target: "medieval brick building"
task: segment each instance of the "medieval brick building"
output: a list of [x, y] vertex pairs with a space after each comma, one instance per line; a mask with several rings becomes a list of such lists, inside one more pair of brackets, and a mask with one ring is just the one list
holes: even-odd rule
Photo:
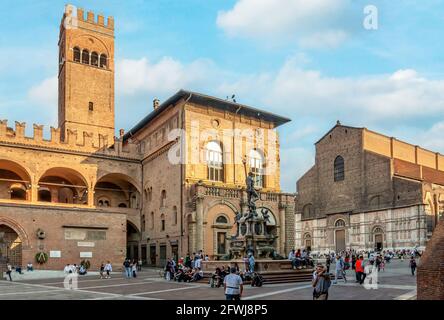
[[152, 112], [126, 134], [121, 129], [119, 137], [114, 137], [114, 19], [88, 12], [67, 5], [60, 28], [59, 51], [59, 128], [51, 128], [51, 137], [48, 141], [43, 135], [43, 125], [33, 125], [34, 137], [25, 136], [26, 123], [15, 122], [15, 128], [9, 127], [6, 120], [0, 121], [0, 266], [9, 261], [14, 265], [24, 265], [29, 261], [34, 262], [36, 253], [45, 252], [50, 259], [38, 268], [60, 269], [66, 264], [88, 259], [96, 269], [102, 261], [109, 260], [119, 267], [125, 257], [144, 259], [147, 264], [162, 265], [168, 257], [180, 255], [199, 250], [216, 259], [228, 252], [229, 239], [234, 230], [234, 213], [246, 211], [245, 174], [247, 170], [254, 173], [257, 184], [260, 188], [258, 206], [268, 208], [272, 214], [268, 231], [276, 235], [275, 247], [282, 253], [294, 245], [294, 195], [280, 193], [279, 139], [275, 129], [289, 119], [233, 102], [182, 90], [160, 105], [156, 99]]
[[346, 249], [367, 250], [412, 248], [416, 246], [423, 248], [444, 212], [444, 156], [363, 128], [343, 126], [339, 123], [316, 143], [315, 165], [297, 181], [296, 212], [296, 247], [309, 247], [314, 251], [340, 251]]

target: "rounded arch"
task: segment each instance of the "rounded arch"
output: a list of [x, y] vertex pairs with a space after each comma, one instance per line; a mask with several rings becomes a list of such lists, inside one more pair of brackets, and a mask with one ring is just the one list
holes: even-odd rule
[[130, 183], [140, 194], [141, 192], [141, 188], [139, 184], [136, 180], [129, 176], [125, 174], [121, 173], [114, 173], [104, 172], [98, 176], [95, 184], [94, 189], [98, 183], [101, 182], [109, 182], [113, 183], [117, 185], [120, 183]]
[[22, 228], [20, 224], [19, 224], [15, 221], [9, 218], [0, 216], [0, 225], [4, 225], [10, 228], [16, 232], [22, 242], [23, 246], [28, 247], [29, 245], [29, 239], [27, 234], [24, 228]]
[[79, 63], [81, 62], [81, 49], [77, 46], [76, 45], [73, 49], [73, 61]]
[[337, 228], [342, 228], [346, 226], [346, 222], [343, 218], [339, 218], [335, 220], [334, 225]]
[[207, 212], [217, 205], [225, 205], [231, 209], [234, 214], [235, 214], [241, 210], [235, 206], [233, 203], [227, 200], [223, 199], [216, 199], [208, 203], [208, 204], [205, 209]]
[[221, 181], [221, 182], [225, 180], [225, 175], [224, 164], [225, 164], [223, 143], [219, 140], [211, 140], [206, 143], [204, 148], [205, 158], [205, 163], [207, 166], [207, 179], [213, 181]]
[[71, 183], [71, 185], [81, 187], [86, 187], [89, 185], [88, 181], [82, 173], [73, 169], [64, 167], [54, 167], [49, 169], [48, 169], [42, 174], [40, 176], [38, 180], [40, 184], [40, 182], [44, 182], [45, 178], [50, 177], [60, 177], [64, 179], [65, 179]]
[[97, 67], [99, 66], [99, 54], [95, 51], [94, 50], [91, 54], [91, 65]]
[[383, 233], [381, 234], [385, 233], [385, 232], [382, 226], [378, 225], [376, 227], [375, 225], [372, 229], [372, 233], [375, 234], [379, 234]]
[[0, 158], [0, 173], [2, 170], [6, 171], [10, 171], [14, 172], [17, 176], [19, 176], [22, 181], [25, 182], [31, 183], [31, 177], [29, 168], [26, 168], [23, 164], [19, 164], [17, 161], [2, 158], [1, 160]]
[[222, 213], [218, 215], [217, 215], [214, 221], [214, 224], [228, 224], [230, 219], [229, 218], [226, 214]]
[[[78, 43], [82, 42], [81, 38], [90, 38], [94, 40], [96, 42], [92, 45], [91, 45], [89, 49], [93, 51], [104, 52], [109, 56], [110, 56], [110, 52], [107, 45], [106, 45], [104, 41], [93, 35], [90, 34], [86, 35], [80, 35], [76, 37], [74, 37], [71, 41], [71, 43]], [[74, 47], [79, 47], [78, 45], [74, 45]], [[101, 44], [102, 45], [97, 45], [97, 43]]]

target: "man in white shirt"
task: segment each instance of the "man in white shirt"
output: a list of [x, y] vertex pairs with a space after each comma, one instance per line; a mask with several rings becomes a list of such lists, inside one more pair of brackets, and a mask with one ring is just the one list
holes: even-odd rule
[[72, 273], [72, 270], [69, 264], [67, 264], [64, 269], [64, 273], [67, 274]]
[[195, 262], [195, 267], [196, 269], [200, 269], [201, 267], [202, 258], [198, 258]]
[[236, 268], [232, 267], [230, 270], [230, 274], [224, 277], [224, 289], [226, 297], [226, 300], [240, 300], [243, 292], [243, 283], [242, 278], [238, 275], [236, 273]]

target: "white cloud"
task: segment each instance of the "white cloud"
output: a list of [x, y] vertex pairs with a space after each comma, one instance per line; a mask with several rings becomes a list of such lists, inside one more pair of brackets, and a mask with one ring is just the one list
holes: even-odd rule
[[117, 91], [125, 95], [131, 95], [143, 92], [150, 92], [156, 94], [162, 94], [175, 92], [182, 88], [194, 87], [213, 81], [211, 76], [214, 71], [214, 66], [210, 60], [200, 59], [186, 65], [170, 57], [165, 57], [156, 63], [152, 63], [146, 58], [142, 58], [138, 60], [133, 60], [125, 59], [117, 63], [116, 73]]
[[231, 10], [218, 12], [217, 25], [230, 36], [237, 36], [251, 38], [269, 42], [294, 40], [304, 47], [331, 47], [336, 46], [343, 42], [348, 36], [350, 29], [348, 25], [353, 19], [347, 19], [352, 3], [348, 0], [274, 0], [239, 0]]
[[58, 80], [57, 75], [46, 79], [37, 85], [32, 87], [28, 93], [28, 99], [33, 103], [39, 106], [42, 106], [48, 108], [57, 108], [58, 102]]
[[439, 153], [444, 154], [444, 121], [436, 123], [429, 129], [421, 133], [417, 136], [417, 143], [424, 147], [436, 152], [441, 152]]

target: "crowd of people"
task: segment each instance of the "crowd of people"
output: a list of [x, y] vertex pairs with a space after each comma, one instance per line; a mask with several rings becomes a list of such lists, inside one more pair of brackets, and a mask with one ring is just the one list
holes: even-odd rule
[[78, 264], [67, 264], [64, 269], [64, 272], [66, 275], [71, 274], [86, 275], [87, 273], [87, 266], [84, 264], [76, 265]]
[[[379, 251], [364, 251], [346, 250], [338, 253], [330, 252], [317, 256], [325, 259], [325, 265], [320, 263], [317, 265], [312, 277], [313, 293], [313, 299], [318, 300], [328, 300], [328, 291], [332, 283], [336, 285], [340, 279], [347, 284], [347, 270], [354, 270], [355, 274], [355, 282], [361, 284], [368, 283], [366, 284], [374, 285], [378, 283], [378, 278], [374, 277], [379, 272], [384, 272], [387, 264], [395, 257], [403, 261], [405, 257], [410, 257], [409, 266], [413, 277], [417, 267], [416, 259], [421, 257], [422, 253], [416, 248], [410, 250], [406, 249], [393, 251], [389, 250]], [[294, 261], [294, 249], [289, 255], [290, 260]], [[330, 268], [334, 263], [334, 273], [330, 273]], [[331, 280], [334, 274], [334, 281]]]
[[200, 250], [198, 253], [193, 253], [191, 256], [188, 252], [185, 258], [179, 258], [177, 262], [174, 258], [168, 259], [166, 263], [164, 277], [168, 280], [172, 280], [180, 282], [197, 282], [203, 278], [203, 273], [201, 265], [202, 261], [209, 261], [209, 257]]
[[301, 249], [292, 249], [289, 254], [288, 258], [292, 263], [293, 270], [294, 269], [301, 269], [309, 267], [313, 267], [313, 261], [311, 257], [310, 256], [310, 251], [303, 249], [301, 252]]

